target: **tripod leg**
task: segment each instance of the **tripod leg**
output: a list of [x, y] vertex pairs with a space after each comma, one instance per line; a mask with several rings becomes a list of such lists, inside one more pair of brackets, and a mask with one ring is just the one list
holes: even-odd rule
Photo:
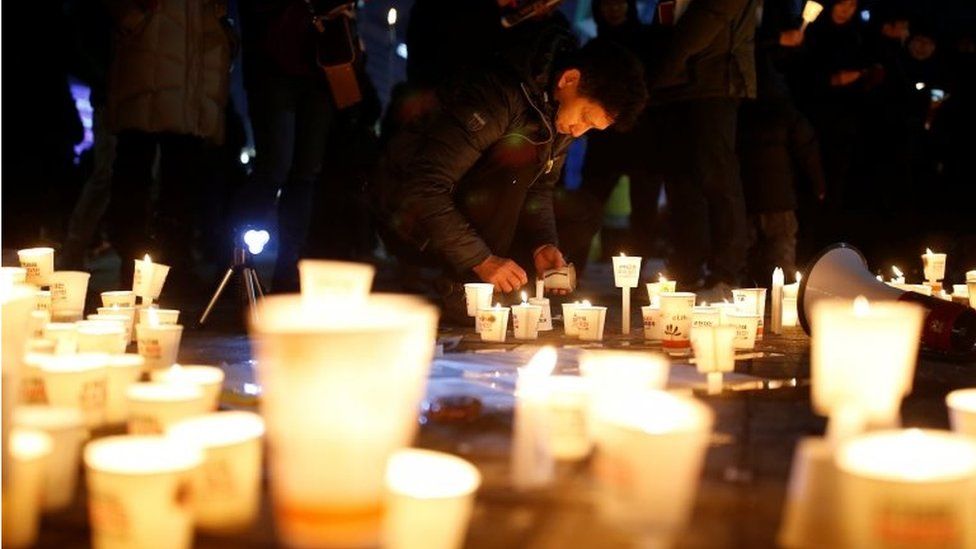
[[251, 267], [250, 270], [252, 277], [254, 281], [254, 285], [257, 291], [257, 297], [261, 298], [265, 295], [257, 272], [255, 268]]
[[242, 271], [242, 275], [247, 303], [248, 312], [251, 316], [251, 320], [254, 321], [257, 319], [256, 314], [256, 296], [255, 283], [252, 277], [252, 273], [250, 268], [245, 267]]
[[209, 303], [202, 315], [198, 324], [203, 325], [225, 288], [234, 272], [234, 267], [229, 267], [220, 284], [216, 290]]

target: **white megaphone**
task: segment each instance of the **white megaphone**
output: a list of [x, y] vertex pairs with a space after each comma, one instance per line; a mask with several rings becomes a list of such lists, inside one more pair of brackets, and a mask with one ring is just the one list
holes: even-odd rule
[[909, 301], [921, 304], [927, 310], [921, 340], [922, 350], [947, 358], [976, 361], [976, 309], [948, 301], [892, 287], [876, 279], [869, 270], [866, 260], [856, 248], [844, 243], [839, 243], [830, 246], [818, 254], [810, 263], [805, 277], [801, 280], [797, 302], [798, 316], [804, 330], [810, 335], [809, 312], [813, 310], [813, 304], [822, 299], [836, 298], [853, 300], [860, 294], [873, 301]]

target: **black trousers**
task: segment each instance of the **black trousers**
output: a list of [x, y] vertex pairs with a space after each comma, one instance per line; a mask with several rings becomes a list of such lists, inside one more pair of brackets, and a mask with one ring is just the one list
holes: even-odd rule
[[652, 136], [649, 157], [653, 167], [663, 175], [670, 208], [672, 252], [668, 262], [670, 272], [679, 280], [690, 285], [702, 279], [706, 285], [717, 282], [737, 285], [746, 265], [747, 237], [746, 212], [735, 147], [738, 100], [730, 98], [709, 98], [678, 102], [649, 109]]

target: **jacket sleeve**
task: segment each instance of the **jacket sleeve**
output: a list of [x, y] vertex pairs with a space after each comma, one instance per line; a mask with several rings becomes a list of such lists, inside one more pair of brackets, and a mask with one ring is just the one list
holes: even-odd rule
[[414, 212], [429, 240], [430, 249], [444, 257], [455, 270], [462, 272], [469, 270], [487, 258], [492, 252], [467, 219], [457, 208], [453, 196], [455, 185], [479, 159], [484, 151], [503, 136], [507, 129], [512, 109], [509, 103], [509, 94], [496, 82], [489, 78], [468, 79], [441, 97], [441, 107], [426, 124], [420, 135], [420, 144], [403, 167], [404, 178], [401, 189], [404, 208]]
[[741, 14], [747, 0], [693, 0], [675, 26], [672, 38], [668, 48], [658, 66], [657, 75], [653, 82], [653, 88], [662, 88], [684, 83], [683, 73], [686, 69], [688, 59], [706, 49], [723, 29], [741, 16], [750, 16]]
[[529, 250], [533, 251], [543, 245], [550, 244], [558, 246], [558, 239], [553, 204], [553, 189], [561, 174], [565, 164], [567, 150], [565, 148], [555, 157], [553, 166], [548, 174], [542, 174], [536, 182], [528, 189], [525, 202], [520, 217], [520, 227], [525, 237]]

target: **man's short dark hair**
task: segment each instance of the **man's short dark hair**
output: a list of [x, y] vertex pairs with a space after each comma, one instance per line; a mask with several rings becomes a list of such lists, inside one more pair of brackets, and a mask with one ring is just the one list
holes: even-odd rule
[[598, 37], [589, 41], [566, 60], [565, 69], [576, 68], [581, 72], [579, 92], [584, 96], [600, 104], [612, 118], [617, 129], [627, 129], [633, 126], [647, 101], [648, 95], [644, 75], [643, 65], [637, 57], [626, 48], [610, 40]]

